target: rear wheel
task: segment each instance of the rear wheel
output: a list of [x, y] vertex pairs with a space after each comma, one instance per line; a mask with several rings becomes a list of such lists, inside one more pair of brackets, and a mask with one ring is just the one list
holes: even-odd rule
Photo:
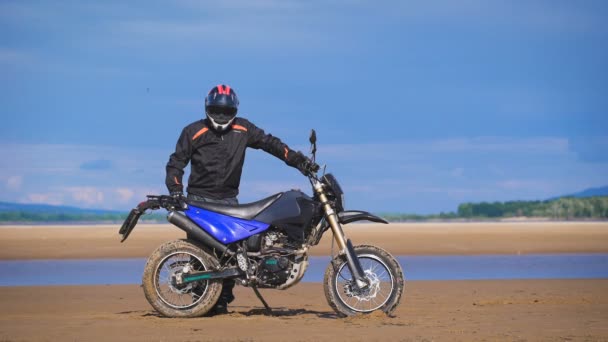
[[366, 314], [378, 310], [391, 314], [399, 304], [404, 288], [404, 277], [402, 269], [396, 259], [389, 253], [378, 247], [366, 245], [353, 247], [363, 269], [364, 275], [369, 284], [365, 289], [358, 288], [351, 273], [345, 256], [336, 256], [327, 268], [325, 273], [324, 284], [325, 296], [330, 306], [341, 316], [350, 316], [358, 314]]
[[164, 244], [151, 254], [145, 266], [143, 278], [143, 287], [145, 296], [149, 303], [161, 314], [168, 317], [195, 317], [205, 315], [216, 303], [221, 293], [222, 283], [221, 279], [206, 280], [180, 285], [174, 284], [171, 279], [180, 273], [198, 271], [212, 270], [218, 266], [217, 259], [210, 253], [190, 240], [176, 240]]

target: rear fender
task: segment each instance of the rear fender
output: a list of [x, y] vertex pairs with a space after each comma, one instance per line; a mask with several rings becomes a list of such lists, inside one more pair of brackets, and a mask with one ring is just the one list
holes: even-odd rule
[[137, 224], [140, 217], [144, 214], [147, 209], [154, 210], [160, 209], [160, 197], [156, 196], [148, 196], [148, 200], [142, 202], [138, 204], [136, 208], [132, 209], [119, 230], [119, 232], [122, 236], [121, 243], [125, 241], [129, 236], [132, 231]]
[[119, 234], [123, 235], [122, 236], [121, 243], [125, 241], [128, 237], [138, 222], [139, 219], [143, 213], [136, 208], [131, 210], [128, 216], [124, 222], [119, 230]]

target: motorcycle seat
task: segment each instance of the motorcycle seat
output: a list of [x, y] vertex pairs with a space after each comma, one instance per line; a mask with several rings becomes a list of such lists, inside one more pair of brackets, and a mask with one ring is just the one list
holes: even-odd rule
[[243, 204], [235, 205], [220, 204], [216, 203], [199, 201], [188, 200], [187, 204], [214, 212], [238, 218], [251, 220], [261, 212], [281, 197], [283, 193], [278, 193], [276, 194], [255, 202]]

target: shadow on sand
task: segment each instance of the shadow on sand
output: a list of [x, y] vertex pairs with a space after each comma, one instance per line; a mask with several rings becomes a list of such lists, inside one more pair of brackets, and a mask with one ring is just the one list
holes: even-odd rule
[[[283, 318], [307, 315], [313, 315], [318, 318], [331, 319], [335, 319], [340, 318], [332, 311], [320, 311], [303, 309], [273, 308], [271, 312], [269, 312], [263, 308], [255, 308], [244, 311], [238, 310], [231, 310], [228, 314], [216, 315], [205, 315], [201, 317], [233, 317], [244, 316], [248, 317], [255, 316], [263, 316]], [[118, 315], [124, 315], [145, 317], [168, 318], [153, 310], [126, 311], [115, 313]]]
[[339, 317], [333, 312], [317, 311], [313, 310], [301, 309], [277, 308], [272, 308], [272, 311], [270, 312], [263, 308], [257, 308], [246, 311], [238, 311], [234, 312], [245, 316], [258, 316], [260, 315], [276, 317], [289, 317], [305, 315], [314, 315], [319, 318], [332, 319], [336, 319]]

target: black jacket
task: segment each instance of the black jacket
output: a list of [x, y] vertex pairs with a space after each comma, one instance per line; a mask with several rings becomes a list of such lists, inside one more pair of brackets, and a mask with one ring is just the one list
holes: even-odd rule
[[292, 150], [279, 139], [265, 132], [244, 118], [236, 117], [228, 131], [221, 133], [216, 132], [205, 120], [200, 120], [190, 124], [183, 129], [176, 146], [175, 152], [171, 155], [166, 167], [166, 184], [169, 192], [183, 191], [183, 184], [182, 179], [186, 165], [191, 161], [191, 172], [188, 182], [188, 193], [211, 198], [219, 199], [237, 196], [247, 147], [263, 150], [286, 162], [290, 166], [296, 166], [298, 152]]

